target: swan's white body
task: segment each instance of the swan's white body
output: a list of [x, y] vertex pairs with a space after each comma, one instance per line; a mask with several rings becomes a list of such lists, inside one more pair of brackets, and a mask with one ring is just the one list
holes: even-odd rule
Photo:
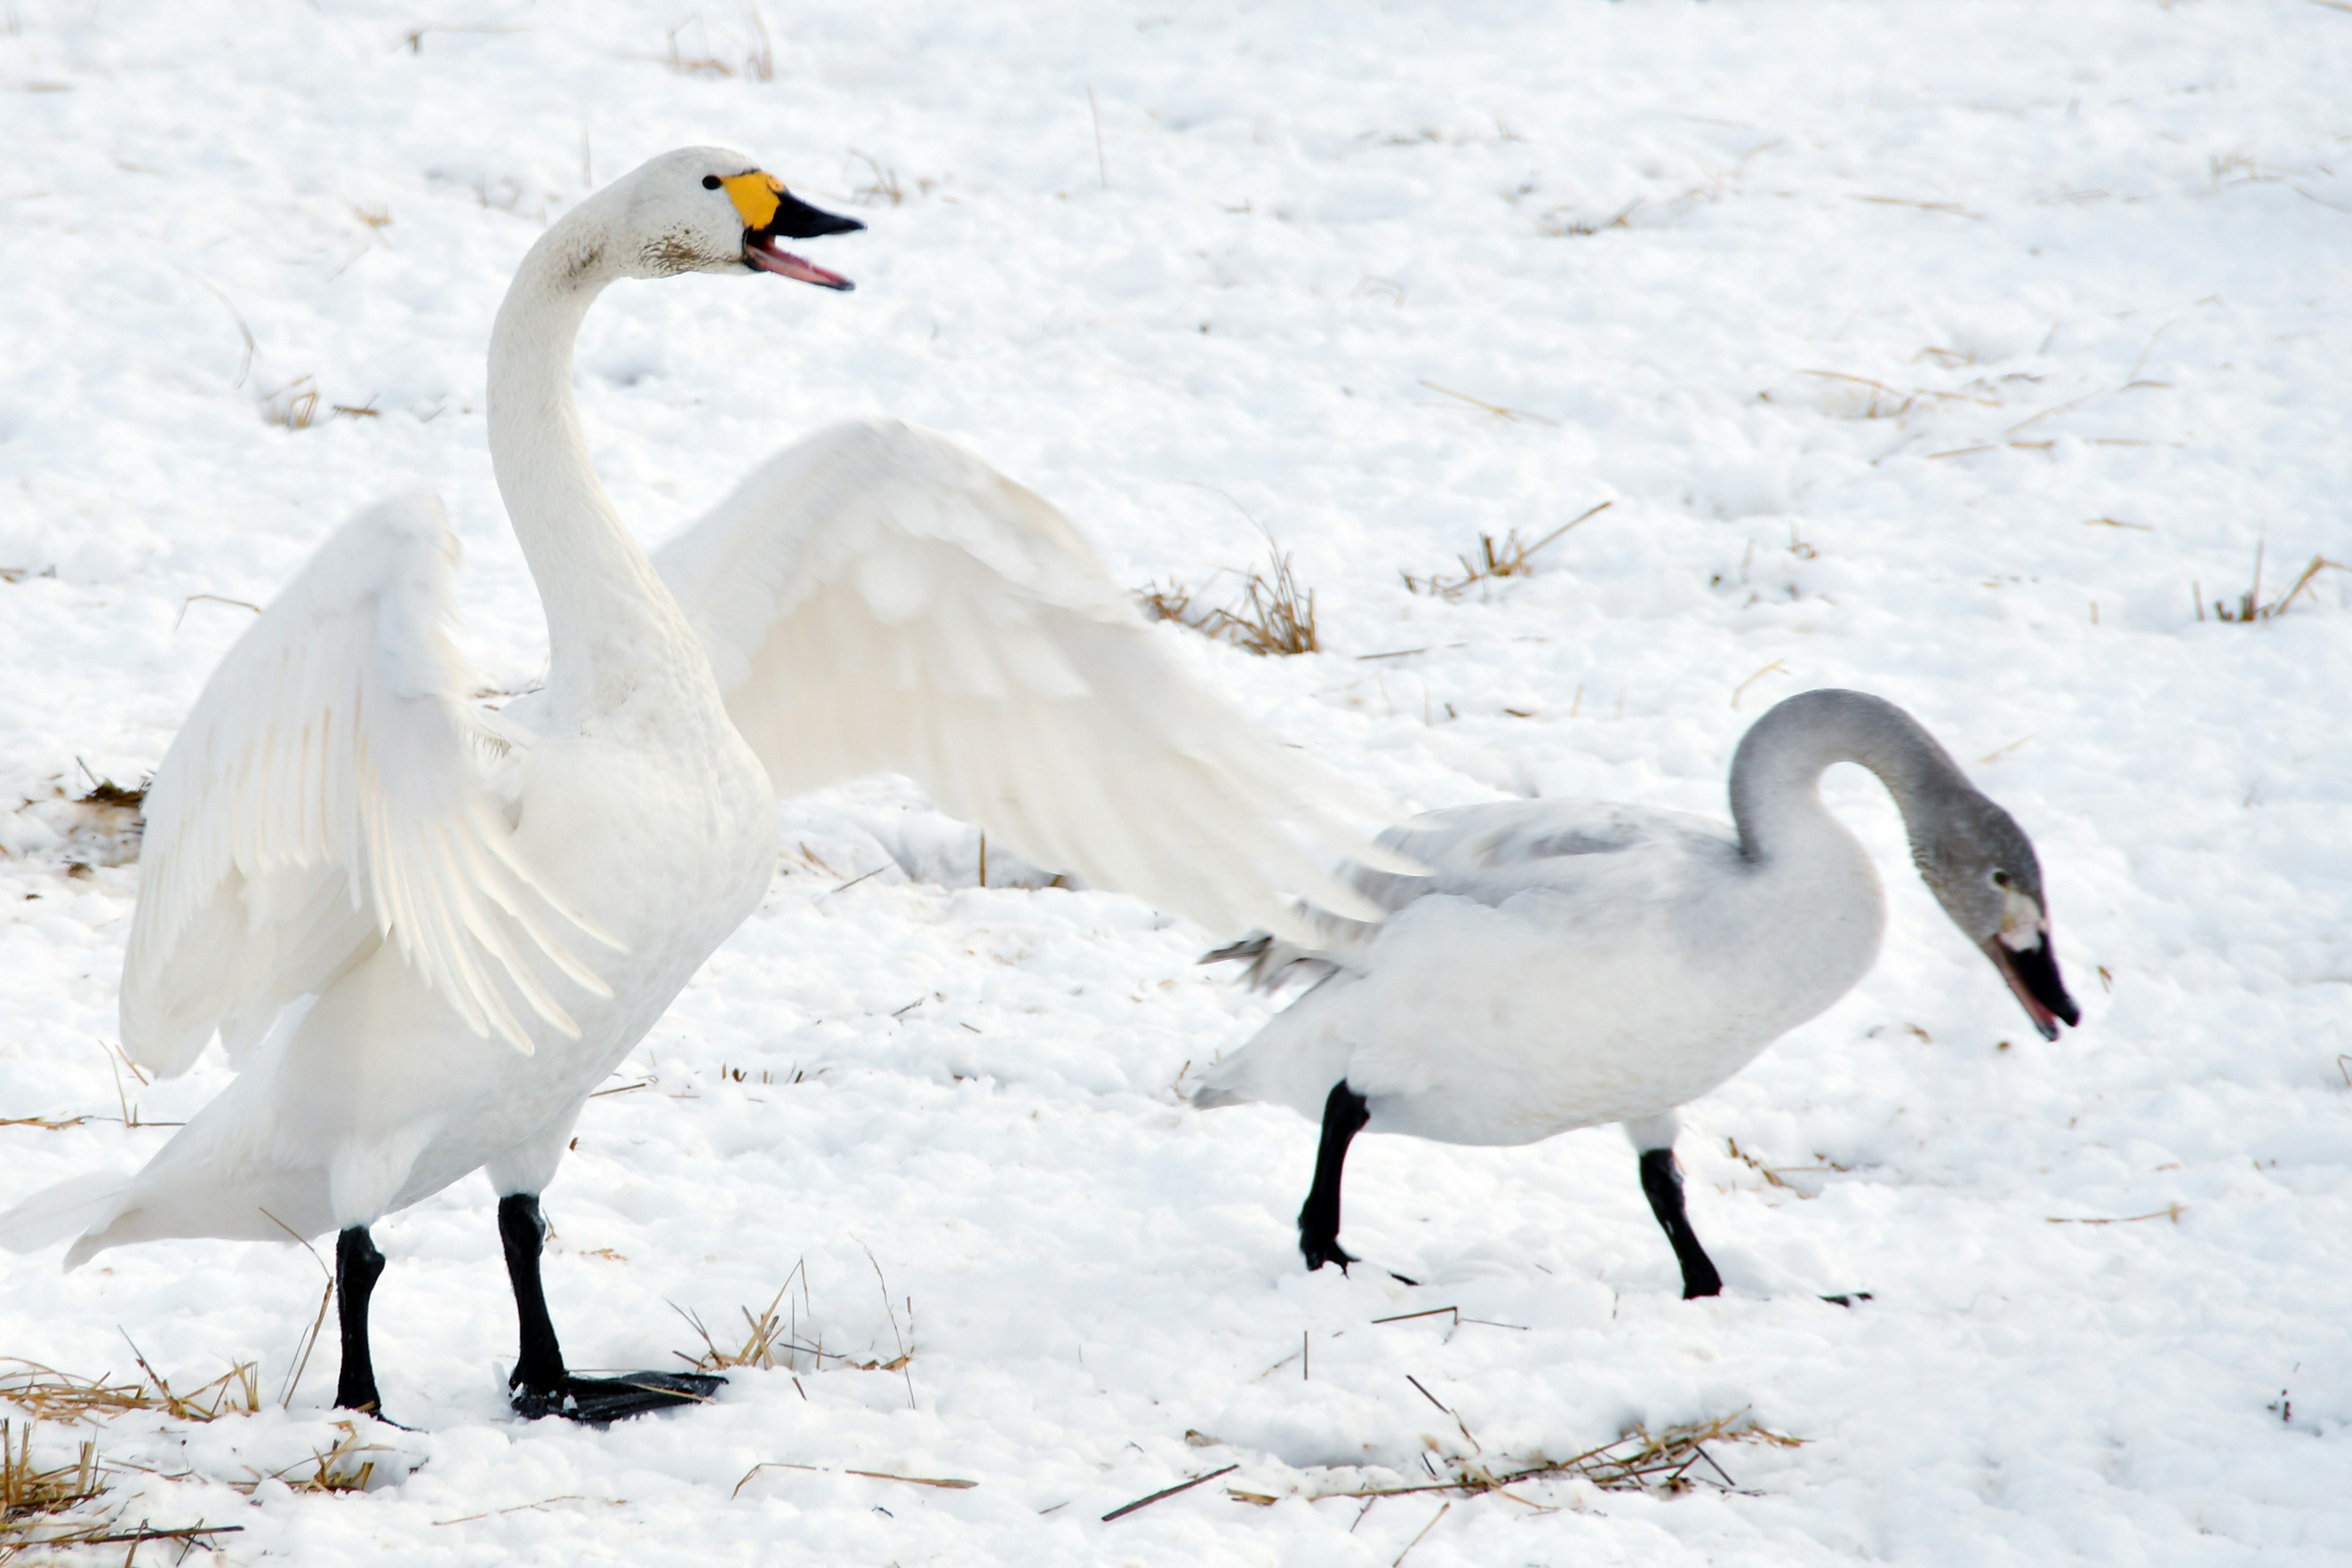
[[[652, 564], [630, 537], [591, 468], [570, 391], [571, 345], [591, 301], [615, 278], [749, 269], [759, 218], [720, 187], [747, 185], [772, 216], [783, 190], [730, 154], [694, 148], [656, 160], [578, 207], [533, 247], [499, 312], [489, 361], [490, 440], [499, 484], [546, 611], [551, 658], [544, 689], [485, 715], [444, 634], [456, 545], [436, 502], [398, 500], [347, 523], [222, 662], [157, 773], [121, 994], [122, 1041], [132, 1058], [166, 1073], [185, 1069], [217, 1031], [239, 1076], [135, 1175], [69, 1181], [0, 1216], [0, 1241], [21, 1249], [79, 1229], [68, 1267], [110, 1245], [179, 1235], [270, 1238], [362, 1226], [486, 1165], [499, 1193], [536, 1194], [554, 1172], [583, 1104], [760, 898], [773, 870], [775, 792], [894, 767], [1030, 857], [1217, 923], [1283, 918], [1290, 894], [1327, 888], [1313, 775], [1185, 678], [1061, 514], [943, 438], [883, 421], [824, 431], [782, 455]], [[771, 250], [758, 268], [845, 288], [835, 276]]]
[[1471, 806], [1419, 816], [1382, 838], [1432, 868], [1427, 879], [1364, 877], [1364, 891], [1394, 911], [1385, 923], [1320, 949], [1330, 973], [1208, 1075], [1195, 1102], [1206, 1107], [1252, 1100], [1286, 1104], [1318, 1121], [1334, 1085], [1343, 1082], [1368, 1102], [1368, 1128], [1463, 1144], [1525, 1144], [1578, 1127], [1654, 1119], [1726, 1082], [1781, 1034], [1832, 1005], [1870, 969], [1883, 931], [1884, 892], [1864, 851], [1814, 797], [1789, 804], [1778, 826], [1785, 849], [1762, 865], [1746, 858], [1731, 826], [1679, 812], [1586, 802], [1528, 802]]

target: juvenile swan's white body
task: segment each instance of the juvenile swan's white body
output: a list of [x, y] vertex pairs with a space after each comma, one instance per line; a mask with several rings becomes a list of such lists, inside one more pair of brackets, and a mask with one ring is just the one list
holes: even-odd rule
[[774, 865], [775, 784], [793, 789], [898, 768], [1031, 858], [1221, 925], [1289, 920], [1293, 895], [1379, 917], [1325, 871], [1348, 839], [1317, 804], [1319, 779], [1189, 679], [1061, 514], [942, 437], [878, 420], [821, 432], [771, 464], [652, 564], [632, 539], [591, 468], [570, 389], [572, 341], [593, 299], [618, 278], [763, 271], [844, 290], [848, 281], [773, 244], [863, 226], [809, 208], [736, 153], [691, 148], [656, 160], [584, 202], [531, 247], [499, 313], [488, 358], [489, 437], [499, 484], [545, 609], [551, 653], [544, 689], [489, 715], [445, 635], [457, 544], [436, 501], [399, 500], [358, 516], [331, 539], [215, 670], [156, 774], [120, 1004], [125, 1049], [163, 1073], [185, 1069], [217, 1031], [239, 1076], [135, 1175], [68, 1182], [0, 1216], [0, 1241], [21, 1249], [79, 1230], [68, 1267], [111, 1245], [175, 1236], [274, 1238], [338, 1229], [345, 1363], [339, 1404], [373, 1408], [365, 1300], [382, 1265], [365, 1226], [486, 1165], [500, 1197], [500, 1227], [524, 1328], [517, 1408], [606, 1418], [708, 1393], [709, 1379], [574, 1380], [564, 1373], [539, 1289], [539, 1205], [584, 1101], [760, 898]]
[[1729, 826], [1678, 812], [1579, 801], [1524, 801], [1428, 813], [1391, 831], [1386, 841], [1430, 867], [1427, 879], [1381, 878], [1366, 891], [1401, 900], [1387, 922], [1323, 952], [1335, 971], [1208, 1076], [1197, 1104], [1265, 1100], [1319, 1120], [1333, 1084], [1342, 1081], [1369, 1102], [1368, 1128], [1463, 1144], [1525, 1144], [1580, 1127], [1653, 1117], [1704, 1094], [1735, 1075], [1777, 1037], [1829, 1006], [1869, 970], [1883, 931], [1884, 892], [1859, 843], [1822, 811], [1804, 851], [1751, 868]]
[[1884, 890], [1862, 846], [1822, 805], [1817, 784], [1828, 765], [1852, 760], [1878, 773], [1901, 806], [1920, 871], [1954, 921], [1989, 954], [2045, 1037], [2076, 1017], [2049, 952], [2039, 868], [2032, 846], [2003, 810], [1976, 792], [1927, 732], [1894, 705], [1859, 692], [1821, 690], [1788, 700], [1759, 721], [1742, 741], [1731, 772], [1732, 825], [1664, 810], [1588, 802], [1525, 802], [1472, 806], [1416, 817], [1381, 838], [1430, 868], [1425, 878], [1360, 870], [1357, 887], [1391, 915], [1377, 928], [1327, 921], [1326, 941], [1307, 947], [1259, 938], [1211, 956], [1250, 958], [1253, 978], [1270, 984], [1294, 963], [1321, 970], [1323, 980], [1207, 1075], [1194, 1102], [1204, 1109], [1252, 1100], [1290, 1105], [1325, 1126], [1316, 1181], [1299, 1224], [1308, 1266], [1352, 1261], [1337, 1245], [1340, 1164], [1355, 1131], [1397, 1131], [1461, 1144], [1522, 1144], [1595, 1123], [1624, 1122], [1642, 1155], [1643, 1184], [1685, 1267], [1686, 1295], [1713, 1294], [1721, 1283], [1690, 1231], [1671, 1156], [1675, 1108], [1727, 1081], [1781, 1034], [1826, 1009], [1869, 972], [1883, 933]]

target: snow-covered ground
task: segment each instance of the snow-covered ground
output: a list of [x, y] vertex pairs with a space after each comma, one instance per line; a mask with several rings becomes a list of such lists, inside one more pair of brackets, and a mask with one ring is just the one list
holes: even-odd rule
[[[2267, 602], [2316, 553], [2352, 562], [2352, 9], [2336, 0], [1622, 4], [784, 4], [735, 5], [12, 0], [0, 51], [0, 1117], [89, 1120], [0, 1127], [0, 1196], [151, 1152], [226, 1070], [142, 1087], [110, 1060], [116, 975], [138, 868], [69, 796], [151, 770], [215, 658], [338, 521], [386, 492], [437, 489], [467, 536], [469, 635], [509, 687], [533, 674], [539, 613], [490, 482], [480, 401], [487, 327], [512, 266], [549, 216], [651, 153], [688, 141], [733, 144], [872, 228], [817, 251], [858, 293], [698, 279], [614, 290], [588, 322], [579, 386], [601, 468], [648, 542], [667, 536], [788, 437], [838, 414], [886, 410], [955, 432], [1071, 511], [1125, 579], [1227, 589], [1272, 529], [1315, 594], [1325, 652], [1269, 661], [1201, 644], [1202, 668], [1267, 724], [1415, 805], [1590, 794], [1715, 812], [1741, 728], [1775, 698], [1816, 684], [1863, 686], [1910, 707], [2037, 837], [2084, 1028], [2045, 1046], [1908, 874], [1893, 809], [1858, 773], [1832, 788], [1888, 874], [1894, 923], [1876, 973], [1691, 1113], [1680, 1150], [1727, 1294], [1689, 1304], [1614, 1131], [1500, 1151], [1365, 1138], [1351, 1161], [1347, 1237], [1381, 1268], [1303, 1273], [1293, 1230], [1315, 1129], [1276, 1110], [1189, 1110], [1179, 1081], [1245, 1037], [1265, 1006], [1191, 960], [1213, 937], [1107, 894], [975, 887], [969, 839], [888, 781], [787, 805], [773, 893], [642, 1045], [549, 1193], [554, 1311], [576, 1362], [657, 1366], [698, 1342], [671, 1302], [728, 1336], [789, 1282], [797, 1369], [740, 1372], [717, 1406], [596, 1431], [510, 1419], [501, 1398], [513, 1325], [486, 1187], [471, 1181], [382, 1225], [377, 1352], [395, 1432], [364, 1496], [231, 1489], [332, 1444], [331, 1338], [278, 1410], [320, 1278], [299, 1248], [185, 1242], [115, 1252], [70, 1277], [49, 1256], [5, 1261], [0, 1352], [86, 1373], [134, 1371], [125, 1333], [175, 1382], [257, 1361], [268, 1413], [204, 1426], [126, 1415], [95, 1435], [128, 1521], [224, 1524], [223, 1561], [1456, 1563], [2304, 1563], [2352, 1560], [2352, 574], [2323, 572], [2284, 616], [2225, 624], [2261, 553]], [[1651, 1497], [1544, 1481], [1501, 1495], [1311, 1500], [1740, 1413], [1804, 1445], [1712, 1447], [1740, 1489]], [[1608, 500], [1517, 581], [1446, 599], [1407, 591], [1487, 535], [1530, 540]], [[1230, 1464], [1229, 1474], [1109, 1524], [1114, 1506]]]

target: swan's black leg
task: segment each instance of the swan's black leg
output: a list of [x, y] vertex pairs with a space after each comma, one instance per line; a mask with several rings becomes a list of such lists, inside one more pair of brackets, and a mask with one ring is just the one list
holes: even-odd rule
[[550, 1394], [559, 1394], [565, 1373], [561, 1349], [546, 1306], [540, 1268], [546, 1226], [535, 1194], [511, 1194], [500, 1199], [498, 1211], [501, 1241], [520, 1321], [520, 1356], [509, 1381], [511, 1392]]
[[1298, 1217], [1301, 1250], [1310, 1272], [1334, 1261], [1344, 1269], [1357, 1259], [1339, 1247], [1340, 1194], [1343, 1166], [1349, 1143], [1369, 1120], [1367, 1100], [1349, 1089], [1344, 1080], [1334, 1087], [1327, 1100], [1313, 1183]]
[[499, 1231], [520, 1325], [520, 1354], [509, 1381], [511, 1407], [529, 1419], [556, 1414], [575, 1420], [601, 1424], [660, 1409], [708, 1401], [727, 1380], [717, 1375], [657, 1372], [630, 1373], [613, 1378], [583, 1378], [568, 1373], [546, 1304], [539, 1268], [546, 1228], [536, 1194], [517, 1194], [501, 1197], [499, 1207]]
[[381, 1401], [372, 1363], [368, 1324], [371, 1294], [384, 1268], [384, 1258], [373, 1243], [366, 1226], [354, 1226], [340, 1232], [337, 1244], [336, 1289], [341, 1350], [336, 1406], [380, 1415]]
[[1697, 1239], [1687, 1217], [1680, 1173], [1671, 1146], [1641, 1151], [1639, 1160], [1642, 1185], [1655, 1215], [1675, 1251], [1684, 1275], [1685, 1300], [1720, 1294], [1722, 1283], [1719, 1274]]

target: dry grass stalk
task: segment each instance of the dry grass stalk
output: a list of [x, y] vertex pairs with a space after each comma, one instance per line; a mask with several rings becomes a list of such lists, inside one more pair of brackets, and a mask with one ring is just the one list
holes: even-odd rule
[[33, 1460], [33, 1437], [39, 1420], [34, 1419], [17, 1436], [12, 1421], [0, 1420], [0, 1563], [8, 1563], [37, 1548], [53, 1553], [62, 1547], [130, 1543], [133, 1562], [139, 1542], [173, 1539], [194, 1545], [208, 1535], [236, 1531], [243, 1528], [198, 1526], [160, 1531], [142, 1524], [129, 1530], [121, 1529], [119, 1514], [73, 1517], [75, 1511], [99, 1502], [108, 1489], [94, 1439], [83, 1439], [73, 1461], [48, 1468]]
[[[1310, 1501], [1328, 1497], [1371, 1498], [1431, 1492], [1496, 1493], [1519, 1482], [1549, 1478], [1580, 1479], [1601, 1489], [1672, 1495], [1704, 1482], [1729, 1491], [1736, 1484], [1705, 1449], [1706, 1443], [1758, 1441], [1786, 1447], [1801, 1447], [1803, 1441], [1755, 1426], [1744, 1410], [1704, 1423], [1673, 1426], [1654, 1436], [1641, 1426], [1615, 1440], [1558, 1461], [1538, 1458], [1535, 1463], [1504, 1470], [1457, 1461], [1453, 1478], [1428, 1484], [1312, 1494]], [[1691, 1473], [1702, 1463], [1720, 1479]]]
[[1452, 1502], [1448, 1501], [1442, 1504], [1438, 1511], [1407, 1544], [1392, 1561], [1391, 1568], [1400, 1568], [1405, 1558], [1434, 1528], [1450, 1510]]
[[[2242, 594], [2234, 606], [2219, 600], [2213, 601], [2214, 619], [2230, 624], [2253, 624], [2274, 618], [2284, 614], [2324, 570], [2352, 570], [2344, 563], [2315, 554], [2287, 591], [2277, 598], [2264, 603], [2261, 598], [2264, 543], [2258, 541], [2252, 586]], [[2199, 621], [2207, 619], [2200, 585], [2191, 584]]]
[[852, 148], [848, 155], [866, 166], [870, 178], [852, 190], [852, 200], [859, 205], [898, 206], [904, 202], [904, 193], [895, 169], [886, 167], [870, 155]]
[[692, 1357], [682, 1352], [672, 1352], [698, 1372], [713, 1373], [741, 1367], [773, 1370], [777, 1349], [796, 1350], [783, 1321], [774, 1310], [784, 1302], [790, 1285], [789, 1278], [765, 1310], [755, 1316], [748, 1307], [739, 1308], [750, 1331], [740, 1345], [731, 1350], [720, 1346], [696, 1313], [673, 1306], [703, 1341], [705, 1352]]
[[[175, 616], [173, 630], [176, 631], [184, 621], [187, 611], [195, 602], [214, 602], [244, 608], [257, 615], [263, 613], [262, 607], [250, 602], [228, 596], [207, 593], [199, 593], [184, 596], [179, 611]], [[142, 800], [146, 786], [142, 784], [137, 794]]]
[[1606, 219], [1591, 220], [1570, 216], [1568, 208], [1559, 208], [1545, 215], [1540, 226], [1545, 233], [1557, 237], [1589, 237], [1612, 229], [1631, 227], [1630, 217], [1643, 204], [1644, 198], [1636, 197]]
[[1270, 574], [1253, 567], [1247, 572], [1239, 598], [1223, 606], [1202, 607], [1192, 591], [1178, 582], [1148, 584], [1139, 595], [1146, 611], [1153, 619], [1171, 621], [1261, 657], [1320, 652], [1313, 591], [1300, 588], [1289, 558], [1269, 531], [1263, 530], [1268, 546]]
[[2175, 1202], [2161, 1209], [2130, 1216], [2101, 1217], [2081, 1217], [2050, 1216], [2045, 1223], [2097, 1226], [2134, 1223], [2158, 1218], [2167, 1219], [2177, 1225], [2180, 1215], [2185, 1212], [2187, 1205]]
[[37, 1416], [17, 1436], [12, 1420], [0, 1420], [0, 1563], [12, 1562], [27, 1552], [83, 1545], [130, 1544], [133, 1562], [140, 1542], [178, 1540], [185, 1551], [212, 1535], [240, 1531], [242, 1526], [194, 1526], [158, 1530], [142, 1523], [129, 1529], [121, 1529], [119, 1514], [70, 1518], [75, 1510], [98, 1502], [108, 1489], [94, 1439], [83, 1439], [72, 1462], [50, 1468], [35, 1462], [32, 1452]]
[[256, 1365], [241, 1362], [215, 1379], [187, 1394], [176, 1392], [147, 1362], [133, 1344], [133, 1353], [147, 1382], [111, 1383], [105, 1377], [83, 1378], [27, 1361], [12, 1359], [5, 1363], [18, 1369], [0, 1373], [0, 1398], [21, 1408], [35, 1419], [70, 1424], [133, 1412], [159, 1412], [178, 1419], [205, 1424], [227, 1415], [253, 1415], [259, 1407]]
[[[668, 52], [665, 62], [673, 72], [731, 77], [740, 73], [756, 81], [772, 81], [774, 72], [773, 48], [759, 8], [745, 4], [740, 12], [750, 34], [747, 39], [732, 40], [744, 51], [739, 63], [721, 58], [712, 50], [708, 26], [699, 16], [667, 31]], [[698, 52], [691, 55], [680, 51], [680, 37], [690, 29], [695, 33]]]
[[[851, 188], [850, 199], [857, 205], [898, 206], [903, 204], [909, 193], [894, 168], [856, 149], [851, 149], [848, 157], [866, 166], [867, 178]], [[931, 178], [919, 176], [913, 182], [913, 195], [928, 195], [940, 183]], [[856, 178], [855, 167], [845, 166], [845, 178]]]
[[264, 400], [263, 416], [266, 423], [295, 431], [310, 428], [316, 422], [320, 396], [312, 383], [312, 377], [305, 375], [268, 394]]
[[[697, 1353], [672, 1352], [697, 1372], [716, 1373], [741, 1367], [772, 1371], [781, 1353], [785, 1370], [797, 1372], [797, 1356], [807, 1353], [820, 1371], [828, 1360], [846, 1368], [864, 1371], [905, 1372], [914, 1356], [898, 1333], [895, 1305], [884, 1295], [900, 1352], [896, 1357], [863, 1360], [824, 1348], [819, 1334], [813, 1344], [799, 1338], [798, 1310], [809, 1302], [805, 1259], [797, 1264], [767, 1308], [755, 1315], [748, 1307], [740, 1308], [748, 1333], [741, 1343], [730, 1349], [720, 1344], [698, 1314], [671, 1303], [703, 1342], [704, 1350]], [[796, 1277], [803, 1286], [800, 1299], [792, 1298], [791, 1286]], [[780, 1317], [775, 1309], [785, 1305], [788, 1313]]]
[[[1418, 384], [1482, 410], [1494, 416], [1515, 423], [1530, 421], [1557, 428], [1559, 422], [1549, 417], [1491, 402], [1422, 378]], [[1423, 404], [1422, 406], [1446, 406]]]
[[106, 1489], [99, 1469], [95, 1439], [82, 1440], [76, 1461], [61, 1467], [44, 1468], [31, 1457], [34, 1435], [38, 1418], [27, 1422], [19, 1436], [11, 1420], [0, 1420], [0, 1552], [32, 1542], [13, 1538], [34, 1520], [64, 1512], [97, 1500]]
[[[681, 74], [708, 74], [730, 77], [735, 74], [734, 67], [709, 52], [707, 28], [701, 19], [698, 17], [667, 31], [668, 54], [665, 62], [672, 71]], [[700, 41], [700, 52], [690, 56], [680, 52], [679, 36], [689, 28], [695, 29]]]
[[772, 80], [774, 73], [773, 49], [764, 21], [756, 5], [746, 4], [741, 9], [752, 37], [745, 57], [744, 74], [751, 79], [764, 82]]
[[1236, 1463], [1198, 1476], [1178, 1484], [1160, 1490], [1117, 1508], [1102, 1516], [1103, 1522], [1110, 1522], [1165, 1499], [1177, 1495], [1239, 1468]]
[[[1734, 1138], [1726, 1138], [1727, 1147], [1730, 1155], [1758, 1173], [1770, 1186], [1788, 1191], [1801, 1199], [1810, 1199], [1819, 1194], [1784, 1179], [1784, 1173], [1806, 1174], [1847, 1173], [1852, 1167], [1830, 1160], [1817, 1152], [1812, 1164], [1780, 1167], [1770, 1166], [1741, 1148]], [[1924, 1031], [1907, 1024], [1904, 1028], [1924, 1040], [1930, 1038]]]
[[940, 1489], [960, 1490], [975, 1489], [980, 1483], [975, 1480], [953, 1478], [928, 1478], [846, 1468], [836, 1472], [828, 1472], [824, 1467], [778, 1461], [766, 1461], [756, 1464], [740, 1478], [730, 1492], [730, 1499], [740, 1495], [742, 1489], [761, 1471], [769, 1468], [788, 1469], [816, 1473], [835, 1473], [866, 1479], [906, 1483]]
[[280, 1481], [298, 1493], [326, 1494], [364, 1492], [368, 1488], [378, 1461], [362, 1456], [392, 1452], [388, 1446], [363, 1441], [354, 1422], [346, 1420], [334, 1423], [341, 1436], [327, 1449], [317, 1450], [304, 1459], [266, 1475], [247, 1468], [252, 1479], [227, 1483], [235, 1489], [250, 1496], [269, 1480]]
[[1410, 592], [1456, 599], [1472, 588], [1496, 579], [1532, 576], [1535, 571], [1530, 558], [1583, 522], [1614, 504], [1605, 500], [1532, 542], [1521, 541], [1515, 527], [1499, 542], [1482, 532], [1475, 557], [1466, 552], [1456, 556], [1462, 570], [1459, 576], [1438, 574], [1418, 578], [1408, 573], [1402, 574]]
[[[899, 1371], [905, 1378], [910, 1410], [916, 1408], [916, 1399], [911, 1379], [910, 1364], [914, 1352], [899, 1331], [896, 1310], [888, 1292], [887, 1279], [872, 1251], [861, 1242], [861, 1249], [865, 1251], [877, 1275], [877, 1283], [892, 1328], [898, 1352], [896, 1358], [887, 1363], [873, 1361], [865, 1363], [848, 1363], [864, 1370]], [[909, 1296], [906, 1301], [908, 1311], [907, 1336], [914, 1332], [914, 1315]]]

